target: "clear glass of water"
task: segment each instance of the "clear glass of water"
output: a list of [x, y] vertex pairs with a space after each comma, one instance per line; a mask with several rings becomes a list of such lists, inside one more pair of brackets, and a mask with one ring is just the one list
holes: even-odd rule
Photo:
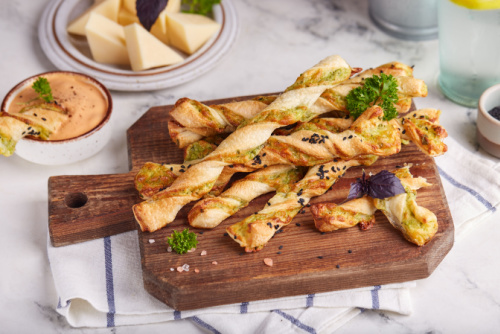
[[500, 1], [490, 0], [438, 0], [439, 51], [440, 65], [439, 85], [445, 96], [456, 103], [470, 107], [476, 107], [481, 93], [491, 86], [500, 82]]

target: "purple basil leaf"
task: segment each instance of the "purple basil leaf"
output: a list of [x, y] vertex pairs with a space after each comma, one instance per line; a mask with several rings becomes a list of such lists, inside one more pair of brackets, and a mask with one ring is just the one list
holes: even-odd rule
[[384, 170], [370, 177], [370, 184], [368, 192], [368, 196], [375, 198], [382, 199], [394, 196], [405, 192], [405, 190], [399, 179], [394, 174]]
[[348, 197], [347, 196], [347, 200], [349, 200], [362, 197], [364, 195], [363, 191], [363, 187], [361, 183], [358, 178], [358, 181], [351, 183], [351, 184]]
[[160, 14], [166, 7], [168, 0], [136, 0], [136, 4], [137, 16], [139, 20], [142, 25], [146, 30], [150, 31], [152, 26], [155, 22]]
[[360, 198], [368, 193], [369, 181], [365, 179], [365, 173], [363, 169], [363, 171], [362, 178], [358, 178], [355, 182], [351, 183], [349, 194], [346, 200], [350, 200], [356, 198]]

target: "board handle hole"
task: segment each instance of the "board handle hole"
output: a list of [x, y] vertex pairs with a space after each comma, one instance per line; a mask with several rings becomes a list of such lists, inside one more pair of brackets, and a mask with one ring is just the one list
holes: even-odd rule
[[79, 192], [80, 193], [71, 193], [65, 196], [65, 203], [68, 207], [73, 208], [78, 208], [82, 207], [87, 203], [88, 199], [87, 195], [83, 193]]

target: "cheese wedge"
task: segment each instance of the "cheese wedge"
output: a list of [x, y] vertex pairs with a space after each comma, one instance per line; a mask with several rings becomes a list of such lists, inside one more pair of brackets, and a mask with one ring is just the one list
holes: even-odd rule
[[[166, 7], [164, 11], [171, 12], [180, 12], [181, 4], [181, 0], [169, 0]], [[134, 14], [136, 14], [137, 13], [136, 8], [136, 0], [123, 0], [123, 8]]]
[[117, 21], [120, 25], [125, 26], [126, 26], [133, 23], [139, 23], [139, 20], [137, 16], [129, 11], [122, 7], [119, 12], [118, 15], [118, 19]]
[[191, 54], [195, 52], [220, 28], [220, 24], [205, 16], [195, 14], [179, 13], [167, 13], [167, 22], [170, 46], [171, 45], [186, 53]]
[[67, 32], [78, 35], [86, 36], [85, 27], [89, 18], [90, 14], [94, 12], [102, 15], [113, 21], [117, 21], [121, 0], [105, 0], [101, 2], [96, 3], [76, 19], [70, 23], [67, 28]]
[[163, 66], [178, 63], [183, 61], [182, 57], [155, 37], [139, 24], [135, 23], [125, 27], [124, 30], [125, 31], [126, 43], [130, 59], [131, 66], [133, 71], [139, 71], [155, 67]]
[[125, 42], [125, 37], [124, 28], [117, 23], [99, 14], [92, 12], [89, 17], [86, 27], [85, 27], [87, 39], [92, 55], [95, 61], [102, 63], [126, 65], [130, 63], [127, 48]]

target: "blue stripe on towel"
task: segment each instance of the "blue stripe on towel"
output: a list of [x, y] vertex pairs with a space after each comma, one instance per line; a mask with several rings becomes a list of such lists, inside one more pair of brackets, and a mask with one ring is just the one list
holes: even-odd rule
[[196, 316], [194, 316], [189, 319], [191, 319], [197, 324], [202, 327], [210, 331], [215, 334], [220, 334], [220, 332], [214, 328], [214, 327], [202, 320]]
[[104, 238], [105, 271], [106, 283], [106, 288], [108, 307], [109, 310], [107, 314], [107, 327], [115, 327], [115, 310], [114, 287], [112, 265], [111, 239], [109, 236]]
[[464, 190], [473, 196], [489, 210], [495, 213], [496, 209], [489, 201], [488, 201], [478, 193], [474, 190], [460, 183], [454, 179], [448, 174], [438, 166], [438, 170], [440, 175], [442, 176], [454, 186], [460, 189]]
[[306, 307], [310, 307], [314, 306], [314, 300], [315, 294], [308, 294], [306, 300]]
[[241, 302], [240, 309], [240, 313], [243, 314], [247, 313], [248, 312], [248, 308], [249, 302], [243, 302], [242, 304]]
[[180, 320], [181, 318], [181, 312], [176, 310], [174, 312], [174, 320]]
[[290, 321], [292, 324], [305, 331], [312, 334], [316, 334], [316, 333], [315, 329], [311, 327], [306, 325], [301, 322], [296, 318], [290, 315], [285, 313], [282, 311], [278, 309], [273, 310], [271, 311], [277, 314]]
[[380, 285], [376, 285], [372, 291], [371, 289], [372, 303], [372, 309], [379, 309], [380, 307], [378, 290], [382, 289]]

